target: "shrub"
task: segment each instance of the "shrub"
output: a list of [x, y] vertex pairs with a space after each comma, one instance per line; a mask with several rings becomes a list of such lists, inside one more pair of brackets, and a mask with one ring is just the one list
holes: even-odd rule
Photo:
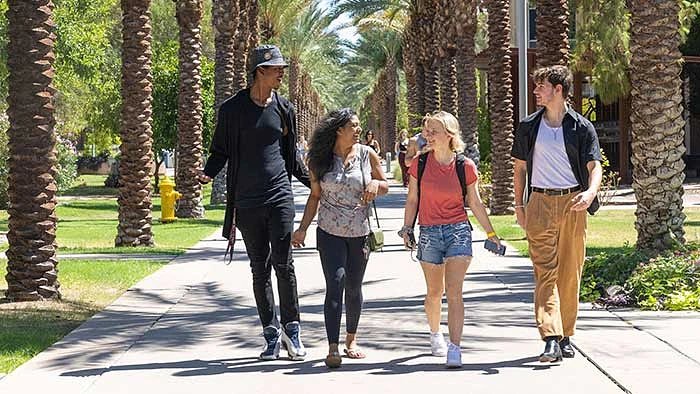
[[[611, 254], [601, 253], [588, 259], [584, 264], [580, 289], [580, 300], [591, 302], [597, 301], [608, 305], [612, 301], [609, 297], [619, 296], [620, 292], [613, 289], [624, 289], [628, 278], [640, 262], [648, 259], [648, 256], [641, 252], [637, 251], [631, 247], [627, 246], [625, 252]], [[621, 304], [615, 300], [614, 304]]]
[[674, 310], [687, 309], [700, 309], [700, 291], [698, 287], [700, 283], [700, 251], [697, 244], [689, 244], [667, 252], [642, 263], [634, 270], [627, 283], [631, 294], [641, 308], [657, 310], [666, 309]]
[[57, 173], [55, 179], [59, 194], [64, 191], [69, 189], [72, 185], [77, 177], [77, 160], [76, 151], [71, 142], [57, 135], [56, 147], [57, 155]]
[[109, 160], [109, 152], [103, 152], [96, 156], [80, 156], [77, 160], [77, 168], [86, 168], [94, 171], [98, 170], [101, 164]]
[[620, 306], [637, 305], [643, 309], [662, 310], [700, 310], [700, 244], [689, 244], [678, 246], [657, 256], [651, 257], [629, 247], [622, 253], [610, 254], [602, 253], [589, 259], [584, 266], [580, 295], [581, 301], [590, 301], [607, 306]]

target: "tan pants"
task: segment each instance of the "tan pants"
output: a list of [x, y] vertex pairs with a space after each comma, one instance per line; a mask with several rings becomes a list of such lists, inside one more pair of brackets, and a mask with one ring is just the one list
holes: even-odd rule
[[533, 192], [526, 208], [526, 231], [531, 259], [534, 267], [535, 287], [534, 299], [536, 323], [542, 339], [549, 336], [574, 336], [578, 309], [579, 287], [585, 255], [585, 242], [587, 223], [586, 211], [571, 211], [572, 200], [580, 191], [561, 196], [551, 196], [541, 193]]

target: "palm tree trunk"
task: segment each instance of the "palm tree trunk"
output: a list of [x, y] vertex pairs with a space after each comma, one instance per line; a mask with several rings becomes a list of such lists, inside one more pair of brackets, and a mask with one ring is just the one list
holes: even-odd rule
[[250, 0], [239, 0], [237, 26], [236, 31], [234, 35], [233, 74], [234, 94], [247, 86], [247, 63], [250, 34], [249, 30], [250, 24], [248, 14], [250, 10]]
[[[249, 40], [247, 46], [247, 51], [248, 53], [246, 65], [246, 70], [249, 71], [251, 67], [251, 53], [254, 48], [258, 46], [260, 36], [258, 22], [259, 4], [259, 0], [248, 0], [249, 5], [248, 16], [248, 24]], [[248, 73], [248, 85], [252, 85], [252, 80], [250, 80], [250, 73]]]
[[288, 95], [289, 100], [295, 107], [298, 112], [300, 111], [299, 99], [299, 95], [307, 93], [306, 91], [301, 91], [301, 80], [300, 59], [295, 57], [291, 57], [288, 62], [289, 63], [288, 74], [288, 88], [289, 90]]
[[475, 43], [474, 39], [476, 32], [476, 7], [473, 0], [470, 0], [467, 4], [463, 18], [462, 25], [465, 26], [463, 33], [459, 38], [457, 47], [461, 49], [456, 54], [458, 80], [459, 120], [463, 139], [465, 143], [465, 155], [474, 161], [478, 167], [480, 160], [478, 126], [476, 74], [476, 66]]
[[423, 67], [424, 95], [425, 105], [424, 109], [426, 113], [435, 111], [440, 108], [440, 65], [437, 57], [438, 43], [436, 20], [435, 16], [439, 7], [437, 0], [425, 0], [416, 19], [419, 21], [420, 31], [419, 35], [421, 44], [419, 52], [419, 57]]
[[512, 215], [514, 211], [513, 162], [510, 155], [513, 143], [513, 112], [511, 78], [509, 0], [489, 0], [487, 3], [489, 19], [488, 23], [489, 33], [489, 95], [490, 113], [492, 136], [492, 150], [491, 154], [492, 170], [492, 193], [490, 201], [491, 214], [498, 215]]
[[397, 99], [400, 93], [399, 90], [398, 65], [394, 56], [389, 56], [385, 67], [386, 73], [385, 95], [386, 101], [385, 106], [386, 126], [385, 128], [386, 132], [381, 148], [383, 156], [387, 152], [393, 152], [394, 141], [397, 139], [397, 126], [398, 104]]
[[627, 3], [631, 13], [630, 46], [632, 56], [630, 64], [631, 106], [633, 183], [637, 204], [635, 227], [638, 233], [637, 249], [658, 252], [669, 248], [676, 242], [685, 242], [683, 226], [686, 217], [683, 211], [683, 199], [684, 164], [682, 157], [685, 152], [684, 141], [684, 121], [682, 117], [681, 70], [682, 58], [679, 48], [679, 3], [675, 0], [657, 1], [640, 0]]
[[537, 0], [536, 30], [537, 50], [537, 67], [543, 67], [557, 65], [561, 65], [568, 66], [569, 56], [569, 42], [568, 38], [569, 22], [568, 0]]
[[421, 107], [422, 89], [418, 87], [422, 82], [422, 72], [420, 83], [418, 73], [419, 65], [417, 64], [419, 44], [417, 41], [417, 33], [415, 19], [411, 18], [403, 37], [402, 60], [403, 68], [406, 76], [407, 86], [407, 102], [409, 122], [409, 129], [416, 129], [421, 127], [421, 118], [424, 114], [424, 105]]
[[424, 85], [425, 109], [427, 113], [439, 110], [440, 106], [440, 79], [439, 64], [437, 59], [433, 59], [424, 69]]
[[[238, 0], [212, 0], [212, 22], [215, 33], [215, 105], [218, 120], [218, 109], [223, 102], [234, 94], [234, 65], [233, 61], [235, 50], [234, 38], [237, 25], [238, 5]], [[216, 176], [212, 184], [212, 191], [210, 199], [210, 204], [218, 204], [225, 203], [227, 199], [226, 188], [226, 179], [227, 165]]]
[[201, 22], [203, 14], [203, 0], [178, 0], [176, 4], [179, 29], [179, 62], [180, 74], [178, 104], [178, 162], [176, 178], [177, 189], [182, 195], [177, 205], [176, 216], [182, 218], [204, 218], [204, 208], [202, 204], [202, 191], [196, 175], [198, 171], [202, 166], [202, 103], [201, 80]]
[[10, 301], [33, 301], [52, 298], [60, 298], [55, 238], [56, 234], [56, 167], [54, 101], [55, 90], [52, 86], [54, 72], [53, 63], [55, 58], [53, 50], [55, 38], [52, 16], [54, 7], [51, 0], [36, 0], [31, 2], [16, 0], [9, 0], [7, 13], [9, 42], [8, 47], [9, 90], [7, 114], [9, 118], [9, 181], [8, 234], [9, 248], [6, 253], [8, 261], [6, 278], [8, 285], [6, 296]]
[[152, 219], [152, 211], [150, 169], [153, 165], [151, 120], [152, 104], [151, 49], [150, 0], [122, 0], [123, 24], [122, 67], [122, 124], [120, 136], [122, 142], [120, 146], [121, 158], [119, 167], [120, 187], [118, 200], [119, 212], [118, 233], [115, 240], [115, 246], [152, 246], [154, 243], [151, 225]]
[[440, 84], [441, 110], [448, 112], [457, 117], [459, 112], [458, 105], [458, 80], [456, 62], [453, 51], [448, 51], [447, 56], [440, 59]]

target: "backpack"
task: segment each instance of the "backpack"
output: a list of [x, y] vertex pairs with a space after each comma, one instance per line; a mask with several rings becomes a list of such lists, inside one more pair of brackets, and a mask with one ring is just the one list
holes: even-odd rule
[[[455, 168], [461, 188], [463, 203], [466, 199], [467, 192], [466, 177], [464, 172], [464, 168], [466, 157], [463, 153], [457, 153], [455, 160]], [[421, 181], [423, 173], [424, 173], [427, 161], [428, 153], [424, 153], [419, 156], [418, 161], [418, 175], [417, 179], [418, 185], [417, 194], [418, 192], [418, 204], [413, 222], [413, 227], [415, 227], [415, 223], [417, 219], [420, 203]], [[467, 222], [471, 225], [467, 217]]]

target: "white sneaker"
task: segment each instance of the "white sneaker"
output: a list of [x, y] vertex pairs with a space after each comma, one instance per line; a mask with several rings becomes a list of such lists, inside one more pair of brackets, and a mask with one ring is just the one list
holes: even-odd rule
[[448, 345], [446, 365], [447, 368], [461, 368], [462, 366], [461, 355], [461, 351], [460, 347], [450, 342]]
[[444, 338], [443, 334], [438, 332], [438, 333], [430, 333], [431, 352], [433, 356], [443, 357], [447, 355], [447, 344]]

